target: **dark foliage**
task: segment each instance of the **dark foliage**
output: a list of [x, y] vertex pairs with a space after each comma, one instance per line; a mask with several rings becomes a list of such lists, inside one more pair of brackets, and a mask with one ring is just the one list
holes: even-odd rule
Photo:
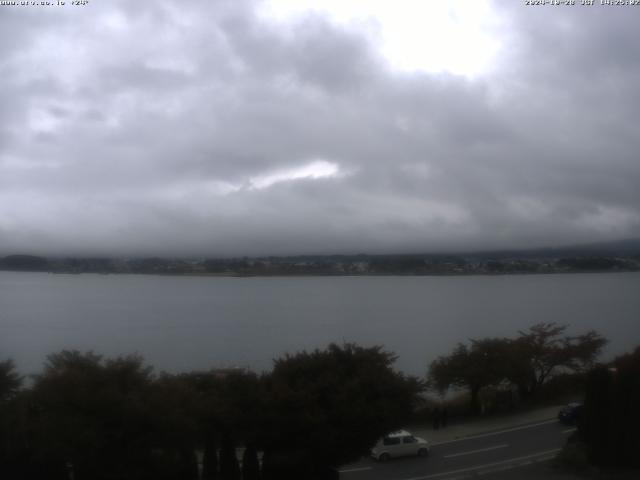
[[[380, 349], [330, 345], [329, 349], [286, 356], [276, 361], [273, 372], [259, 377], [249, 372], [234, 370], [154, 375], [138, 356], [105, 359], [90, 352], [65, 351], [49, 356], [43, 372], [35, 378], [31, 388], [19, 391], [20, 381], [11, 362], [0, 363], [3, 394], [0, 404], [0, 479], [20, 479], [133, 480], [195, 480], [199, 475], [198, 457], [202, 460], [201, 471], [203, 479], [252, 480], [260, 478], [336, 478], [332, 467], [360, 457], [383, 434], [402, 425], [411, 413], [420, 384], [416, 379], [406, 378], [392, 370], [393, 355]], [[245, 447], [242, 473], [238, 462], [236, 445]], [[257, 450], [265, 451], [262, 476]]]
[[241, 474], [238, 460], [236, 454], [236, 446], [230, 434], [226, 433], [223, 435], [220, 456], [220, 480], [240, 480]]
[[149, 471], [153, 445], [152, 422], [147, 409], [151, 377], [149, 368], [143, 366], [141, 358], [135, 357], [126, 357], [104, 362], [100, 356], [88, 353], [65, 351], [49, 356], [44, 373], [37, 377], [30, 396], [32, 430], [31, 435], [32, 463], [54, 465], [73, 470], [76, 479], [126, 478], [144, 478]]
[[248, 444], [243, 454], [242, 467], [242, 480], [260, 480], [260, 467], [256, 448], [254, 444]]
[[332, 344], [326, 350], [300, 353], [277, 360], [268, 380], [270, 427], [264, 430], [269, 433], [264, 440], [267, 465], [274, 466], [280, 457], [287, 456], [287, 462], [297, 458], [299, 464], [310, 466], [316, 470], [348, 463], [366, 454], [380, 436], [403, 425], [410, 417], [417, 403], [417, 396], [423, 385], [416, 379], [404, 376], [391, 369], [395, 358], [393, 354], [383, 351], [381, 347], [363, 348], [350, 344], [340, 346]]
[[553, 323], [540, 323], [523, 332], [516, 339], [500, 338], [490, 338], [471, 340], [470, 345], [458, 344], [451, 354], [439, 357], [431, 363], [428, 376], [430, 386], [437, 391], [444, 392], [451, 386], [465, 387], [469, 390], [471, 398], [471, 411], [477, 413], [479, 409], [478, 399], [481, 390], [486, 387], [508, 384], [516, 386], [521, 397], [525, 399], [535, 396], [540, 388], [556, 375], [570, 373], [584, 373], [591, 367], [607, 341], [594, 330], [582, 335], [574, 336], [563, 335], [567, 327]]
[[0, 363], [0, 403], [7, 401], [16, 395], [23, 382], [23, 378], [16, 372], [14, 363], [10, 359]]
[[589, 460], [596, 465], [620, 467], [640, 467], [640, 407], [640, 346], [634, 352], [617, 358], [610, 367], [600, 366], [589, 372], [586, 391], [584, 416], [579, 425], [580, 434], [587, 445]]

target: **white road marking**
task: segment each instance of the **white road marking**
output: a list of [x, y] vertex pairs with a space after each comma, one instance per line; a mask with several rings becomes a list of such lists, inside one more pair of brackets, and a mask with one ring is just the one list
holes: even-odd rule
[[487, 469], [496, 466], [512, 463], [516, 463], [520, 461], [545, 455], [555, 454], [561, 450], [560, 448], [544, 451], [528, 455], [491, 463], [444, 472], [418, 477], [412, 477], [403, 480], [424, 480], [450, 475], [482, 469]]
[[504, 445], [500, 445], [479, 449], [447, 455], [444, 455], [444, 458], [451, 458], [460, 456], [473, 454], [475, 453], [484, 452], [497, 449], [504, 448], [508, 447], [508, 444], [502, 444]]
[[569, 428], [571, 429], [567, 429], [562, 432], [564, 434], [576, 431], [576, 428]]
[[339, 470], [339, 473], [348, 473], [362, 471], [370, 470], [373, 468], [371, 467], [358, 467], [360, 468], [355, 468]]
[[555, 419], [545, 421], [527, 425], [520, 426], [498, 431], [487, 433], [475, 435], [467, 436], [441, 442], [436, 443], [432, 443], [432, 446], [442, 445], [456, 442], [468, 440], [501, 434], [525, 429], [532, 428], [543, 425], [557, 422], [558, 421]]

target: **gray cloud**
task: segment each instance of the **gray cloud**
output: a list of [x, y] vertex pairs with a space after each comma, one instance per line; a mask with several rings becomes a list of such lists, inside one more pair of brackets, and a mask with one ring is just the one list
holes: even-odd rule
[[[48, 253], [220, 255], [277, 253], [415, 251], [535, 246], [640, 236], [640, 125], [637, 120], [640, 41], [633, 9], [595, 7], [563, 9], [494, 5], [504, 20], [498, 33], [502, 48], [493, 71], [475, 78], [393, 70], [379, 54], [370, 36], [356, 25], [337, 24], [316, 13], [285, 23], [268, 22], [256, 13], [258, 2], [221, 1], [177, 6], [171, 2], [111, 2], [73, 11], [5, 7], [0, 16], [0, 70], [3, 80], [0, 101], [0, 254], [21, 251]], [[314, 162], [337, 169], [322, 176], [281, 181], [286, 172], [299, 171]]]

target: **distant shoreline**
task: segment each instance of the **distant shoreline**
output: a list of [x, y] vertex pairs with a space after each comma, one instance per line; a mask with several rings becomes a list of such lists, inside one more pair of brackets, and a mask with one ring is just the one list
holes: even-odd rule
[[558, 250], [480, 253], [460, 255], [446, 254], [350, 255], [311, 255], [280, 257], [204, 258], [189, 259], [152, 257], [134, 258], [117, 258], [83, 257], [58, 258], [29, 255], [12, 255], [0, 258], [0, 271], [23, 271], [72, 274], [88, 273], [103, 274], [147, 274], [158, 275], [224, 277], [363, 276], [452, 276], [530, 274], [629, 272], [640, 271], [640, 250], [603, 252], [565, 249]]
[[272, 274], [213, 273], [194, 273], [132, 272], [95, 272], [49, 271], [0, 269], [0, 272], [15, 273], [45, 273], [53, 275], [120, 275], [143, 276], [174, 277], [230, 278], [308, 278], [313, 277], [317, 278], [334, 277], [459, 277], [482, 276], [497, 277], [502, 276], [545, 275], [597, 274], [626, 273], [639, 273], [640, 269], [612, 270], [553, 271], [537, 272], [472, 272], [458, 273], [454, 272], [446, 273], [363, 273], [359, 274], [351, 273], [328, 273], [324, 274], [310, 273]]

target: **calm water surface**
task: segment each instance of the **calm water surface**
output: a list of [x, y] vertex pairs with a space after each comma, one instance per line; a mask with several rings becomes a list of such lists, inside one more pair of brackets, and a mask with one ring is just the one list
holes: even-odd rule
[[640, 273], [435, 277], [322, 277], [232, 278], [119, 275], [64, 275], [0, 272], [0, 360], [11, 356], [23, 373], [39, 372], [47, 354], [66, 348], [95, 351], [107, 355], [140, 353], [159, 370], [178, 371], [238, 365], [261, 371], [271, 368], [272, 359], [284, 353], [324, 346], [330, 342], [352, 341], [365, 346], [381, 344], [399, 355], [397, 366], [405, 372], [422, 375], [431, 359], [448, 352], [457, 342], [480, 336], [510, 336], [540, 320], [568, 323], [573, 334], [596, 328], [610, 340], [606, 356], [621, 353], [640, 343]]

